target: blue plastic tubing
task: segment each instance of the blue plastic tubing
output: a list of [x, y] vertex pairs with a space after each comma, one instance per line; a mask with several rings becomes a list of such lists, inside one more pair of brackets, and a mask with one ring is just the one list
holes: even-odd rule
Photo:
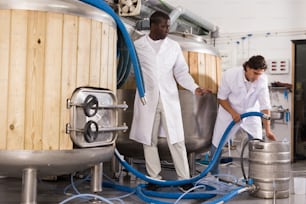
[[205, 202], [205, 204], [213, 204], [224, 203], [228, 201], [239, 194], [249, 190], [249, 188], [247, 187], [237, 187], [239, 188], [235, 189], [227, 194], [225, 194], [225, 195], [214, 200], [209, 202]]
[[[154, 199], [153, 197], [163, 198], [172, 199], [177, 199], [183, 194], [180, 192], [168, 192], [164, 191], [162, 192], [145, 190], [146, 185], [144, 184], [139, 184], [136, 186], [131, 188], [131, 187], [124, 186], [113, 183], [105, 182], [104, 180], [103, 185], [103, 187], [115, 188], [114, 189], [127, 192], [132, 193], [134, 192], [139, 198], [147, 203], [164, 204], [171, 204], [174, 202], [167, 202], [159, 200]], [[214, 197], [216, 195], [212, 192], [213, 193], [205, 192], [191, 192], [189, 193], [184, 195], [184, 199], [209, 199]]]
[[135, 48], [133, 43], [123, 23], [120, 18], [107, 3], [102, 0], [80, 0], [83, 2], [102, 10], [111, 16], [115, 21], [119, 30], [122, 34], [125, 42], [129, 51], [130, 56], [131, 58], [135, 76], [137, 88], [140, 98], [145, 100], [145, 90], [142, 77], [139, 63]]
[[[178, 186], [186, 184], [195, 182], [206, 176], [213, 166], [217, 160], [218, 157], [221, 153], [222, 149], [225, 144], [226, 143], [228, 134], [235, 124], [234, 120], [228, 126], [225, 131], [222, 137], [215, 153], [211, 161], [207, 167], [207, 168], [203, 170], [200, 174], [192, 178], [183, 180], [167, 180], [169, 181], [157, 180], [153, 179], [145, 175], [138, 171], [128, 164], [125, 160], [121, 159], [120, 154], [116, 148], [115, 150], [115, 155], [119, 161], [128, 171], [132, 173], [137, 177], [147, 182], [155, 184], [162, 186]], [[248, 113], [241, 114], [241, 119], [251, 116], [265, 117], [267, 116], [260, 112], [246, 112]]]

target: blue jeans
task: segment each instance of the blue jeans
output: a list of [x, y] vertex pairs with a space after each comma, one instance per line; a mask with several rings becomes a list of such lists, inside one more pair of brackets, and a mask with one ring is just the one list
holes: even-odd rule
[[[222, 152], [222, 150], [220, 154], [217, 158], [217, 159], [216, 163], [213, 166], [210, 171], [212, 175], [220, 174], [219, 173], [219, 165], [221, 160]], [[210, 161], [212, 160], [213, 156], [215, 153], [217, 149], [217, 147], [215, 147], [212, 143], [210, 150]], [[248, 132], [247, 135], [249, 140], [251, 140], [253, 138], [252, 135], [251, 136]]]
[[[217, 161], [216, 162], [213, 166], [210, 171], [212, 175], [220, 174], [219, 173], [219, 164], [221, 160], [222, 151], [221, 154], [217, 157]], [[213, 156], [215, 153], [217, 149], [214, 145], [211, 145], [210, 152], [210, 161], [212, 161]]]

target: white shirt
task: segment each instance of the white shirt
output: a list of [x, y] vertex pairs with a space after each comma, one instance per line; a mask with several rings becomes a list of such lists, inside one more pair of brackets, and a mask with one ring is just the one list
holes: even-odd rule
[[162, 43], [163, 43], [163, 40], [155, 40], [155, 41], [150, 38], [149, 35], [146, 35], [147, 39], [149, 43], [156, 52], [157, 53], [158, 53]]
[[[220, 86], [218, 92], [218, 99], [228, 100], [233, 109], [240, 114], [252, 111], [258, 112], [262, 110], [271, 109], [269, 92], [267, 76], [263, 73], [256, 81], [249, 83], [245, 84], [245, 75], [243, 67], [237, 67], [228, 70], [225, 72], [223, 74]], [[232, 138], [236, 131], [241, 127], [255, 138], [262, 138], [262, 131], [261, 118], [257, 116], [253, 116], [245, 118], [240, 122], [233, 127], [228, 136], [228, 139]], [[219, 104], [219, 108], [214, 130], [213, 139], [213, 144], [217, 147], [225, 131], [228, 126], [233, 120], [230, 114]]]

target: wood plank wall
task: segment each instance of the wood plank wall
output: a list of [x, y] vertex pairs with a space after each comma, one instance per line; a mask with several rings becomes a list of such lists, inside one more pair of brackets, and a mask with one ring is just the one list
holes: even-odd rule
[[221, 69], [221, 59], [220, 57], [204, 53], [194, 52], [190, 52], [184, 51], [184, 55], [187, 62], [188, 62], [190, 75], [191, 74], [196, 82], [197, 83], [202, 87], [208, 88], [212, 90], [213, 93], [217, 93], [219, 84], [220, 83], [222, 70]]
[[0, 150], [57, 150], [72, 149], [72, 143], [69, 136], [65, 132], [65, 126], [69, 121], [70, 110], [66, 108], [66, 99], [70, 97], [75, 88], [82, 86], [90, 86], [107, 88], [116, 93], [116, 47], [117, 37], [116, 28], [112, 25], [84, 17], [50, 12], [18, 10], [0, 10], [0, 23], [1, 27], [0, 38], [0, 85], [2, 96], [0, 103]]
[[[189, 72], [192, 76], [197, 84], [198, 84], [202, 87], [205, 87], [211, 89], [213, 93], [217, 93], [218, 87], [220, 83], [222, 70], [221, 69], [221, 58], [217, 56], [204, 53], [194, 52], [188, 51], [184, 51], [183, 54], [187, 63], [189, 67]], [[122, 87], [124, 89], [135, 89], [136, 87], [134, 78], [128, 78], [128, 79]], [[182, 89], [181, 87], [178, 88]]]

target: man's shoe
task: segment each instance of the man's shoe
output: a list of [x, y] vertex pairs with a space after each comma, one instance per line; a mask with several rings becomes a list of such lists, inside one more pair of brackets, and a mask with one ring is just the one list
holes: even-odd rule
[[156, 184], [149, 183], [146, 185], [146, 189], [152, 191], [156, 191], [160, 186]]
[[194, 185], [190, 183], [189, 184], [185, 184], [178, 187], [180, 191], [184, 192], [184, 193], [188, 191], [192, 188], [194, 187]]

